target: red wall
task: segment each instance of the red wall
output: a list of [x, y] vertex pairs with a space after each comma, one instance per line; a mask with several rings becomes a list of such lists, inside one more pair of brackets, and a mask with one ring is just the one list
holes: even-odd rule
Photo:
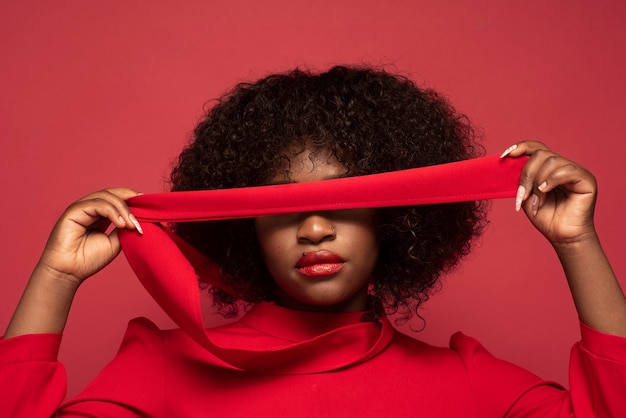
[[[102, 3], [71, 0], [60, 2], [8, 0], [0, 3], [0, 162], [2, 190], [0, 252], [5, 272], [0, 285], [0, 327], [5, 326], [56, 218], [70, 202], [95, 189], [123, 185], [149, 192], [164, 190], [167, 170], [201, 113], [204, 103], [237, 82], [298, 65], [321, 68], [337, 63], [387, 64], [444, 92], [483, 129], [489, 153], [499, 152], [515, 141], [528, 138], [539, 139], [590, 168], [598, 177], [601, 189], [596, 223], [619, 276], [626, 270], [621, 239], [625, 231], [623, 175], [617, 173], [623, 161], [625, 124], [626, 5], [618, 1], [471, 1], [375, 1], [369, 0], [301, 2], [276, 0], [215, 2], [189, 0], [185, 2], [111, 1]], [[450, 333], [459, 329], [478, 338], [497, 355], [520, 364], [545, 377], [566, 383], [568, 348], [578, 337], [576, 315], [557, 261], [549, 247], [513, 208], [513, 201], [494, 202], [491, 227], [476, 252], [458, 273], [447, 278], [443, 292], [429, 303], [423, 313], [428, 325], [421, 338], [444, 345]], [[172, 325], [138, 285], [122, 257], [108, 269], [86, 283], [79, 293], [66, 332], [61, 358], [67, 363], [71, 394], [84, 385], [114, 354], [128, 319], [140, 315], [151, 317], [162, 326]]]

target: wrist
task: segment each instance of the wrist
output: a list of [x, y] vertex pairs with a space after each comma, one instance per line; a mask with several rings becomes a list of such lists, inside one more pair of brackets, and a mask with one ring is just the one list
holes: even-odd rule
[[588, 231], [580, 234], [575, 238], [566, 240], [551, 242], [552, 246], [558, 255], [562, 256], [583, 254], [593, 249], [599, 248], [601, 247], [599, 238], [594, 228], [590, 227]]
[[73, 275], [55, 269], [40, 261], [35, 267], [32, 274], [28, 285], [34, 285], [38, 287], [44, 287], [53, 294], [73, 296], [78, 289], [82, 281]]
[[80, 283], [72, 276], [53, 269], [43, 263], [38, 263], [34, 270], [6, 331], [4, 337], [8, 338], [28, 334], [61, 333], [64, 329], [73, 299]]

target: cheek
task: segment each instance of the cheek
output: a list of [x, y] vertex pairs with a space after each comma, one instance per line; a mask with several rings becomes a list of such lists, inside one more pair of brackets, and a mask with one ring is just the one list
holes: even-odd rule
[[355, 240], [363, 245], [364, 249], [377, 254], [380, 246], [380, 240], [378, 224], [377, 220], [373, 213], [370, 213], [367, 219], [363, 219], [360, 224], [358, 230], [355, 235], [356, 235]]
[[281, 256], [282, 252], [285, 247], [284, 242], [287, 232], [283, 229], [275, 226], [271, 219], [260, 218], [255, 221], [255, 228], [257, 240], [263, 256], [267, 263], [268, 259], [278, 258]]
[[370, 227], [367, 231], [367, 234], [363, 238], [363, 242], [368, 243], [365, 251], [369, 253], [369, 267], [372, 271], [377, 264], [380, 251], [380, 240], [379, 231], [377, 225], [373, 222]]
[[380, 242], [378, 230], [372, 223], [365, 223], [365, 222], [353, 228], [347, 241], [351, 250], [354, 260], [358, 260], [360, 270], [364, 273], [373, 270], [378, 261], [380, 246]]

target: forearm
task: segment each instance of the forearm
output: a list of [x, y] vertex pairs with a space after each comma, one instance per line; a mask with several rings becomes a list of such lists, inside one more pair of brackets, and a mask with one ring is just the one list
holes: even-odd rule
[[62, 274], [53, 271], [40, 264], [34, 270], [5, 333], [4, 338], [8, 338], [28, 334], [57, 333], [62, 332], [65, 326], [73, 298], [77, 290], [78, 285], [64, 278]]
[[555, 248], [565, 272], [580, 319], [589, 326], [601, 332], [626, 337], [626, 298], [602, 248], [597, 236], [594, 232], [584, 240], [574, 243], [555, 245]]

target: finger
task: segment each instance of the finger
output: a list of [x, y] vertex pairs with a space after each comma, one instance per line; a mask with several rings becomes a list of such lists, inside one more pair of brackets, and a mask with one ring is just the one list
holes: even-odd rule
[[127, 228], [129, 224], [118, 207], [111, 202], [105, 199], [97, 197], [79, 201], [74, 203], [67, 209], [65, 218], [70, 221], [86, 229], [105, 230], [109, 224], [113, 224], [117, 228]]
[[530, 197], [526, 201], [524, 204], [524, 209], [527, 214], [532, 214], [532, 216], [536, 216], [538, 212], [540, 205], [541, 200], [538, 194], [534, 193], [531, 193]]
[[595, 187], [596, 181], [592, 174], [587, 170], [575, 163], [558, 155], [554, 155], [545, 160], [543, 165], [539, 168], [535, 177], [535, 182], [537, 186], [537, 190], [543, 194], [547, 193], [558, 187], [562, 187], [569, 191], [580, 194], [593, 193], [597, 187]]
[[500, 158], [510, 157], [513, 158], [519, 157], [525, 155], [530, 155], [538, 150], [550, 150], [547, 146], [541, 142], [537, 141], [523, 141], [514, 144], [504, 150], [500, 156]]
[[558, 189], [565, 192], [580, 195], [589, 194], [587, 195], [595, 196], [597, 189], [596, 181], [593, 175], [587, 170], [574, 162], [559, 155], [541, 150], [535, 154], [529, 166], [525, 167], [532, 178], [530, 202], [530, 214], [531, 212], [534, 216], [547, 200], [548, 194]]
[[539, 148], [544, 144], [538, 143], [534, 143], [532, 144], [524, 144], [522, 148], [523, 155], [527, 155], [528, 152], [531, 152], [530, 157], [524, 166], [520, 176], [520, 179], [515, 201], [515, 210], [519, 211], [523, 203], [529, 198], [533, 191], [537, 191], [537, 185], [535, 180], [537, 173], [547, 159], [557, 154], [553, 153], [546, 148]]
[[533, 171], [534, 173], [531, 186], [533, 194], [531, 198], [531, 212], [533, 216], [537, 214], [538, 210], [545, 202], [547, 194], [551, 189], [546, 188], [547, 184], [546, 179], [559, 170], [563, 169], [570, 161], [558, 155], [543, 153], [540, 157], [534, 160], [532, 166], [528, 169]]
[[101, 217], [89, 228], [105, 233], [112, 223], [109, 219]]
[[109, 236], [109, 241], [111, 246], [112, 252], [116, 255], [120, 253], [121, 251], [121, 245], [118, 236], [118, 229], [116, 229], [112, 231], [112, 232]]
[[500, 156], [500, 158], [510, 157], [511, 158], [515, 158], [530, 154], [531, 157], [525, 166], [520, 178], [520, 184], [519, 184], [515, 199], [515, 210], [519, 211], [526, 200], [531, 196], [534, 173], [533, 169], [541, 163], [537, 161], [538, 157], [532, 158], [538, 151], [544, 152], [549, 151], [549, 148], [544, 144], [538, 141], [522, 141], [507, 148]]
[[[132, 226], [138, 233], [143, 235], [143, 230], [140, 224], [128, 207], [125, 201], [133, 197], [140, 195], [141, 193], [135, 190], [127, 188], [111, 188], [106, 191], [123, 200], [121, 203], [121, 211], [125, 220], [129, 221]], [[121, 202], [117, 201], [115, 202], [119, 204]]]
[[125, 201], [131, 198], [143, 194], [135, 190], [128, 188], [107, 188], [106, 191], [120, 198]]
[[95, 204], [101, 201], [105, 202], [114, 206], [118, 213], [117, 221], [111, 221], [119, 228], [136, 229], [140, 234], [144, 234], [141, 226], [128, 207], [125, 201], [130, 198], [142, 194], [134, 190], [126, 188], [110, 188], [97, 192], [93, 193], [82, 198], [79, 202], [89, 202]]

